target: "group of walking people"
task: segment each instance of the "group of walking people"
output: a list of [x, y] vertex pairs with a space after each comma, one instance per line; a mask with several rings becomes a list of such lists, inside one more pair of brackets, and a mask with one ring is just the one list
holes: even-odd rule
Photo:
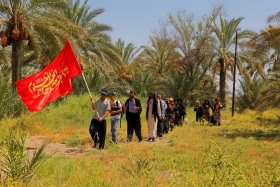
[[[90, 98], [92, 102], [92, 109], [95, 110], [90, 126], [89, 131], [94, 143], [93, 147], [96, 149], [99, 143], [99, 149], [101, 150], [105, 147], [106, 127], [106, 117], [110, 114], [111, 127], [112, 137], [112, 141], [117, 144], [117, 133], [118, 125], [125, 111], [126, 111], [127, 129], [127, 140], [129, 143], [132, 139], [134, 131], [140, 143], [143, 140], [141, 130], [141, 120], [140, 116], [142, 111], [141, 101], [139, 99], [135, 98], [136, 92], [133, 90], [130, 91], [130, 97], [125, 102], [116, 100], [115, 98], [115, 94], [111, 92], [108, 94], [106, 90], [99, 91], [101, 97], [94, 103], [92, 97]], [[169, 130], [173, 131], [174, 126], [183, 126], [184, 117], [187, 115], [185, 106], [182, 103], [181, 99], [174, 100], [171, 98], [168, 100], [163, 100], [160, 93], [157, 94], [151, 90], [149, 98], [145, 102], [144, 106], [143, 106], [146, 111], [146, 117], [148, 125], [148, 132], [149, 136], [148, 141], [156, 141], [156, 138], [162, 139], [163, 134], [167, 134]], [[106, 98], [108, 95], [110, 103]]]
[[[195, 105], [194, 110], [196, 113], [196, 121], [201, 123], [202, 122], [205, 120], [206, 121], [210, 124], [211, 122], [213, 125], [217, 125], [220, 126], [221, 124], [221, 111], [223, 107], [222, 103], [221, 103], [219, 98], [216, 98], [214, 107], [211, 105], [209, 99], [206, 99], [204, 103], [201, 106], [199, 101], [196, 101], [196, 107]], [[214, 115], [211, 115], [211, 111], [212, 109], [212, 114]]]

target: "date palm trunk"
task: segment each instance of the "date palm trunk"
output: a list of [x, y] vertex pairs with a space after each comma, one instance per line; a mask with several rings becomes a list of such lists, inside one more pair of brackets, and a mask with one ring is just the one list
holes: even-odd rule
[[12, 89], [14, 93], [16, 90], [16, 85], [15, 83], [18, 79], [18, 59], [19, 55], [18, 55], [20, 43], [19, 41], [13, 41], [12, 46], [12, 65], [11, 63], [12, 71]]
[[220, 91], [219, 95], [220, 99], [224, 106], [226, 106], [226, 70], [224, 66], [225, 66], [224, 61], [223, 59], [219, 59], [220, 65], [221, 65], [220, 72]]

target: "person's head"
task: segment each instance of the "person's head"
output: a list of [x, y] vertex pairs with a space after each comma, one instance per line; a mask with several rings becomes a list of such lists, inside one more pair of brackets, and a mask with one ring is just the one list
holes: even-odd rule
[[179, 99], [177, 100], [178, 104], [181, 104], [183, 102], [181, 101], [183, 100]]
[[177, 104], [178, 104], [177, 100], [174, 100], [174, 103]]
[[101, 98], [102, 100], [105, 99], [108, 94], [107, 95], [107, 90], [101, 90], [99, 93], [101, 94]]
[[215, 100], [217, 104], [221, 101], [219, 100], [221, 99], [217, 98]]
[[111, 91], [108, 95], [110, 100], [113, 102], [115, 101], [115, 94], [112, 92]]
[[131, 90], [130, 93], [130, 98], [134, 98], [136, 94], [137, 93], [133, 90]]
[[169, 98], [169, 103], [171, 104], [175, 103], [174, 102], [173, 98]]
[[150, 97], [152, 100], [155, 96], [155, 93], [156, 92], [152, 91], [150, 93]]
[[161, 94], [159, 92], [157, 95], [157, 99], [161, 100]]
[[198, 101], [196, 101], [196, 106], [199, 106], [200, 104], [200, 102]]
[[205, 101], [205, 104], [209, 104], [209, 100], [207, 98]]

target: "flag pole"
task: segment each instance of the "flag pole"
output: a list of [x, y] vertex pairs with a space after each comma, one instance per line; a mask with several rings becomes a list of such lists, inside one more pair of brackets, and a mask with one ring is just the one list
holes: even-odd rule
[[[82, 75], [84, 81], [89, 94], [91, 98], [93, 97], [92, 96], [87, 83], [85, 79], [83, 72]], [[96, 115], [97, 113], [98, 119], [100, 117], [98, 112], [96, 109]], [[95, 107], [96, 108], [96, 106], [94, 102], [92, 101], [94, 100], [91, 100], [92, 103]]]
[[[83, 72], [82, 72], [82, 76], [86, 86], [89, 94], [92, 99], [92, 96], [90, 92], [89, 88], [84, 76]], [[70, 47], [73, 52], [74, 54], [74, 52], [71, 45], [69, 40], [68, 37], [66, 37], [67, 41], [68, 43], [69, 41]], [[98, 112], [96, 109], [96, 113], [99, 119], [99, 117], [100, 117]], [[91, 101], [95, 108], [97, 108], [92, 100]], [[80, 64], [79, 64], [81, 71], [83, 70], [83, 69]]]
[[232, 105], [232, 118], [234, 115], [235, 100], [235, 86], [236, 72], [236, 63], [237, 65], [236, 61], [237, 49], [237, 41], [238, 33], [236, 30], [236, 38], [235, 47], [235, 51], [234, 66], [234, 71], [233, 86], [233, 90]]

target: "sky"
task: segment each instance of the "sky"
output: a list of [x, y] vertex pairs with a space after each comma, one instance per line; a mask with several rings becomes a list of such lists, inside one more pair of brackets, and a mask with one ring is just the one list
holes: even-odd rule
[[[225, 10], [227, 11], [228, 19], [242, 17], [246, 18], [240, 23], [241, 30], [248, 29], [258, 32], [267, 26], [266, 22], [266, 18], [270, 15], [274, 14], [280, 10], [280, 0], [88, 0], [88, 4], [92, 5], [92, 9], [100, 8], [104, 8], [105, 12], [97, 17], [96, 16], [96, 21], [113, 27], [113, 31], [109, 33], [114, 43], [120, 38], [125, 42], [125, 45], [132, 43], [136, 46], [149, 45], [149, 36], [153, 36], [152, 30], [158, 30], [160, 27], [160, 21], [166, 21], [168, 17], [166, 13], [175, 13], [180, 10], [185, 10], [186, 15], [191, 14], [197, 16], [201, 16], [204, 14], [209, 14], [212, 10], [214, 5], [224, 5]], [[232, 87], [232, 83], [228, 81], [229, 87]], [[81, 3], [85, 1], [81, 0]]]

